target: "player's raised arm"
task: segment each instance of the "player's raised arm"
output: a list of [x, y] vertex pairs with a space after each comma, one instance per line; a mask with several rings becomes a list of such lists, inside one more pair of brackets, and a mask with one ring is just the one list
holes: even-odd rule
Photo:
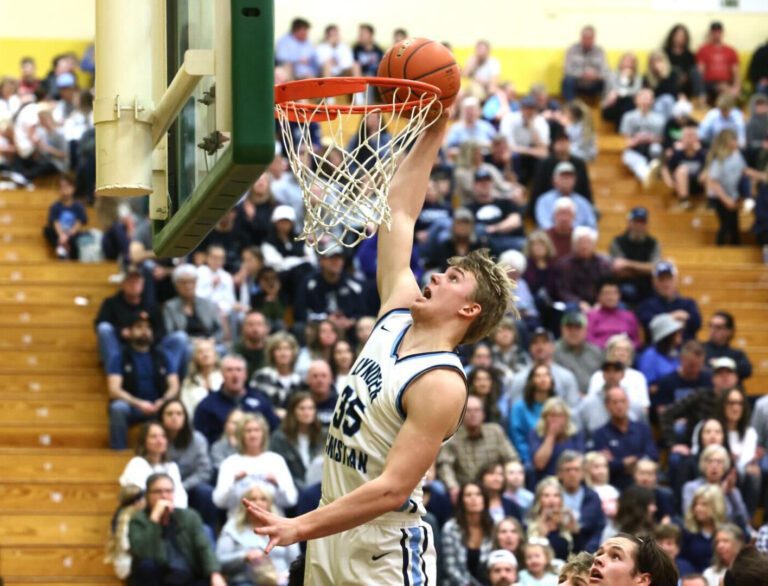
[[378, 234], [377, 286], [381, 300], [381, 314], [391, 309], [399, 307], [409, 307], [411, 303], [420, 293], [418, 285], [410, 269], [410, 263], [415, 224], [423, 206], [431, 170], [443, 140], [448, 121], [448, 114], [444, 112], [441, 117], [423, 133], [414, 146], [401, 163], [391, 183], [388, 199], [392, 214], [392, 222], [390, 230], [382, 225]]

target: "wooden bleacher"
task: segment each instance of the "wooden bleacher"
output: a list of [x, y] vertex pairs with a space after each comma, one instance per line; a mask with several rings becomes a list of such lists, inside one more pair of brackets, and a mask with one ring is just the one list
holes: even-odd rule
[[107, 425], [107, 399], [105, 380], [99, 366], [93, 320], [102, 300], [117, 289], [108, 279], [117, 271], [114, 263], [84, 264], [58, 261], [52, 257], [41, 235], [49, 204], [57, 197], [52, 188], [44, 185], [33, 192], [0, 192], [0, 401], [0, 575], [6, 585], [67, 585], [112, 586], [120, 583], [103, 560], [109, 522], [116, 505], [118, 488], [116, 480], [130, 455], [108, 451]]
[[[0, 432], [0, 574], [8, 585], [105, 586], [119, 584], [102, 560], [110, 516], [116, 506], [117, 478], [129, 455], [113, 453], [107, 449], [107, 398], [103, 374], [98, 364], [93, 319], [102, 299], [116, 290], [108, 279], [115, 271], [114, 264], [84, 264], [56, 261], [47, 249], [39, 231], [55, 193], [48, 187], [32, 192], [0, 192]], [[623, 140], [598, 122], [600, 155], [590, 167], [596, 203], [601, 213], [600, 244], [604, 250], [613, 236], [625, 228], [627, 211], [638, 204], [650, 208], [650, 230], [661, 239], [664, 256], [678, 263], [683, 293], [697, 298], [705, 319], [717, 308], [734, 313], [738, 327], [735, 344], [745, 348], [753, 360], [755, 374], [747, 383], [748, 392], [761, 395], [768, 387], [768, 329], [763, 321], [768, 309], [768, 268], [763, 266], [757, 246], [719, 248], [714, 245], [715, 217], [704, 210], [673, 212], [673, 200], [661, 184], [645, 192], [620, 163]], [[742, 231], [747, 232], [752, 219], [742, 216]]]
[[[753, 243], [737, 247], [719, 247], [714, 244], [717, 222], [714, 213], [705, 209], [702, 200], [693, 212], [676, 210], [673, 194], [660, 182], [645, 191], [620, 161], [625, 138], [615, 134], [595, 113], [594, 119], [598, 134], [599, 156], [590, 166], [595, 202], [600, 212], [600, 249], [605, 250], [614, 236], [625, 229], [627, 212], [633, 207], [640, 205], [647, 207], [650, 213], [649, 229], [661, 242], [663, 256], [674, 261], [678, 267], [682, 294], [695, 298], [698, 303], [704, 320], [700, 336], [706, 336], [706, 321], [715, 310], [727, 310], [735, 316], [737, 327], [734, 346], [745, 348], [753, 362], [754, 374], [745, 384], [749, 394], [764, 394], [768, 389], [768, 330], [764, 321], [768, 305], [768, 266], [763, 265], [760, 248]], [[742, 214], [740, 221], [743, 241], [754, 242], [749, 231], [752, 225], [752, 215]]]

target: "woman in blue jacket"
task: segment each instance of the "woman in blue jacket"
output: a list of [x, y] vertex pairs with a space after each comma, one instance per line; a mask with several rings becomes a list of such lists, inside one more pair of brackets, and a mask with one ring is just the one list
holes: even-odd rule
[[540, 419], [543, 406], [547, 399], [555, 396], [554, 380], [548, 365], [540, 364], [531, 369], [524, 389], [523, 398], [514, 403], [512, 407], [508, 427], [508, 434], [525, 465], [530, 465], [532, 460], [529, 442], [529, 435]]

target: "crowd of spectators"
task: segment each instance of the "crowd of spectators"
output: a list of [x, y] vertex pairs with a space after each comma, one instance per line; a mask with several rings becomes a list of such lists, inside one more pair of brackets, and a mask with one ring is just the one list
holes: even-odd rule
[[[558, 572], [567, 579], [604, 540], [620, 533], [651, 534], [690, 583], [717, 584], [744, 544], [756, 539], [758, 550], [768, 551], [768, 525], [758, 530], [751, 518], [767, 501], [768, 398], [751, 404], [741, 385], [752, 374], [749, 356], [733, 345], [735, 318], [722, 310], [704, 317], [695, 302], [679, 293], [677, 266], [665, 259], [646, 207], [634, 207], [606, 254], [597, 250], [599, 214], [593, 199], [588, 163], [598, 159], [590, 103], [627, 138], [623, 162], [645, 186], [663, 178], [685, 209], [702, 192], [720, 217], [717, 244], [739, 243], [739, 201], [754, 201], [759, 243], [768, 245], [768, 196], [765, 169], [768, 146], [768, 51], [762, 46], [754, 54], [747, 79], [741, 79], [737, 53], [725, 43], [723, 26], [715, 21], [695, 55], [687, 28], [677, 24], [644, 69], [632, 52], [622, 56], [614, 72], [589, 25], [565, 55], [561, 102], [538, 84], [523, 96], [505, 79], [488, 41], [479, 41], [463, 73], [467, 80], [417, 227], [413, 268], [420, 281], [445, 268], [449, 257], [485, 246], [506, 260], [516, 281], [520, 319], [505, 318], [489, 339], [459, 350], [468, 378], [469, 397], [463, 423], [424, 481], [425, 503], [438, 545], [441, 584], [556, 584]], [[148, 251], [149, 227], [129, 209], [121, 209], [103, 242], [104, 252], [127, 263], [119, 290], [102, 305], [94, 323], [110, 401], [110, 446], [137, 451], [120, 478], [122, 506], [115, 517], [115, 567], [137, 585], [171, 575], [181, 583], [285, 584], [298, 546], [263, 555], [264, 538], [251, 533], [240, 499], [246, 497], [290, 516], [318, 507], [325, 433], [357, 354], [376, 326], [375, 246], [331, 247], [322, 255], [294, 240], [303, 218], [301, 191], [281, 153], [188, 259], [155, 259]], [[77, 258], [93, 190], [92, 93], [76, 87], [77, 58], [63, 54], [43, 81], [37, 78], [34, 61], [24, 59], [19, 78], [0, 81], [0, 168], [4, 179], [23, 186], [46, 174], [60, 173], [60, 200], [52, 206], [45, 234], [59, 257]], [[312, 42], [310, 22], [297, 17], [275, 48], [278, 79], [375, 74], [383, 52], [372, 25], [360, 25], [355, 45], [346, 44], [337, 25], [326, 26], [321, 43]], [[690, 115], [712, 105], [698, 125]]]

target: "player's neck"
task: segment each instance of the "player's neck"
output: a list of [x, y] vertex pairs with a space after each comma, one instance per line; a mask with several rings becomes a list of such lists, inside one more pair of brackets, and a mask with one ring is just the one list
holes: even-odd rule
[[453, 351], [460, 342], [460, 337], [456, 336], [445, 324], [418, 323], [414, 321], [413, 325], [406, 333], [400, 346], [400, 350], [402, 354], [411, 354], [419, 352], [432, 351]]

